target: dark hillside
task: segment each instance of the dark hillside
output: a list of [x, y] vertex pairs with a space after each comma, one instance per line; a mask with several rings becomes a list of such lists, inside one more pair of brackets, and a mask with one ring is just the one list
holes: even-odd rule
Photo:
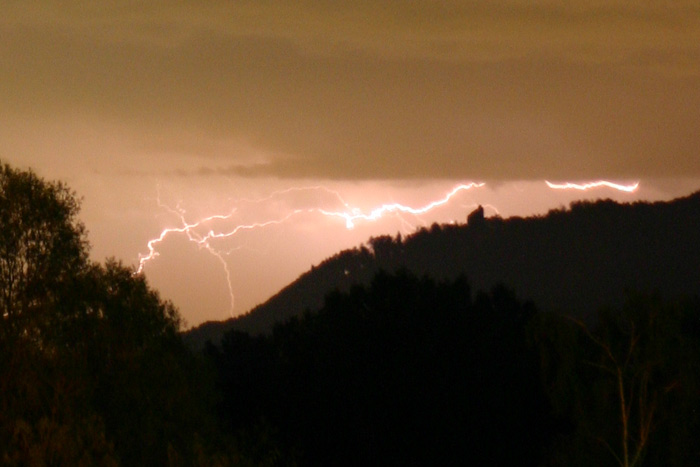
[[393, 272], [403, 268], [419, 276], [426, 275], [442, 281], [465, 275], [475, 290], [487, 290], [499, 283], [506, 283], [522, 298], [535, 301], [542, 310], [559, 311], [586, 319], [602, 306], [619, 306], [627, 290], [657, 291], [666, 296], [700, 294], [700, 191], [687, 197], [667, 202], [619, 204], [610, 200], [575, 202], [569, 208], [553, 210], [543, 216], [504, 219], [492, 218], [470, 225], [433, 225], [404, 238], [383, 236], [370, 239], [366, 246], [344, 251], [308, 271], [265, 303], [238, 318], [220, 323], [208, 323], [190, 332], [188, 338], [193, 345], [200, 346], [208, 339], [218, 342], [226, 329], [235, 329], [255, 334], [269, 331], [274, 324], [322, 306], [325, 295], [334, 290], [348, 291], [354, 283], [367, 285], [379, 270]]

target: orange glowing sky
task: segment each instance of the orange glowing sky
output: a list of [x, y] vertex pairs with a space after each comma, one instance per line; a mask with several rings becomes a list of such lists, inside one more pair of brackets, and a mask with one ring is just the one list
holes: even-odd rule
[[[650, 1], [517, 0], [417, 2], [375, 1], [341, 2], [228, 1], [190, 2], [59, 1], [29, 2], [4, 1], [0, 23], [0, 159], [21, 168], [32, 167], [42, 176], [66, 180], [84, 199], [83, 218], [89, 229], [95, 260], [114, 255], [133, 265], [147, 249], [146, 243], [179, 220], [157, 204], [158, 192], [166, 205], [186, 209], [188, 220], [232, 210], [242, 199], [261, 199], [282, 188], [323, 185], [339, 191], [349, 204], [368, 210], [391, 201], [419, 207], [442, 197], [457, 183], [487, 182], [484, 188], [459, 195], [455, 202], [421, 219], [391, 219], [346, 230], [344, 220], [308, 215], [274, 228], [242, 234], [226, 250], [236, 296], [236, 313], [244, 312], [338, 249], [357, 245], [373, 234], [404, 232], [421, 223], [463, 221], [467, 211], [480, 202], [506, 215], [542, 212], [582, 196], [611, 196], [621, 200], [666, 199], [700, 189], [700, 5], [696, 0]], [[145, 271], [152, 283], [177, 304], [190, 324], [229, 316], [228, 296], [217, 259], [174, 236]], [[601, 179], [623, 182], [642, 181], [636, 193], [623, 193], [604, 187], [594, 192], [554, 191], [543, 180], [582, 182]], [[311, 203], [332, 204], [333, 200], [309, 193], [264, 206], [256, 215], [279, 216], [287, 208]]]

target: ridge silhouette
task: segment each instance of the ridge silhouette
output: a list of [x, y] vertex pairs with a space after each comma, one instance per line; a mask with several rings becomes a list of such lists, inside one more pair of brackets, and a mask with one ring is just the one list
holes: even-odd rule
[[623, 302], [625, 291], [634, 290], [655, 291], [668, 296], [700, 293], [700, 249], [698, 245], [700, 226], [700, 192], [665, 202], [616, 203], [610, 199], [572, 202], [569, 207], [550, 210], [547, 214], [529, 217], [482, 218], [478, 209], [468, 215], [468, 224], [452, 225], [435, 224], [404, 237], [400, 235], [372, 237], [365, 245], [342, 251], [313, 267], [264, 303], [241, 316], [223, 322], [207, 322], [189, 331], [186, 338], [195, 348], [201, 348], [208, 339], [216, 344], [227, 330], [234, 329], [255, 335], [269, 332], [275, 324], [320, 308], [326, 295], [334, 290], [348, 291], [353, 284], [367, 285], [379, 270], [394, 272], [404, 269], [419, 276], [427, 275], [438, 280], [449, 280], [465, 275], [474, 290], [489, 290], [497, 284], [505, 283], [524, 299], [534, 301], [543, 311], [557, 311], [585, 321], [590, 320], [598, 308], [618, 306]]

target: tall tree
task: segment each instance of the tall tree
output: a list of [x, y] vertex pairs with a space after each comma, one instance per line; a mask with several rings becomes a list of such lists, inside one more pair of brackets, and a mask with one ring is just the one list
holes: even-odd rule
[[79, 203], [74, 193], [61, 182], [46, 182], [31, 171], [20, 171], [4, 163], [0, 169], [0, 333], [21, 333], [27, 337], [38, 339], [52, 326], [51, 320], [58, 317], [53, 313], [49, 313], [86, 266], [88, 249], [85, 227], [77, 218]]
[[31, 171], [23, 171], [0, 165], [0, 465], [113, 465], [119, 461], [127, 465], [163, 465], [167, 462], [208, 465], [215, 463], [209, 453], [216, 435], [208, 410], [207, 375], [201, 362], [185, 348], [179, 333], [181, 324], [177, 310], [149, 287], [144, 277], [112, 259], [104, 265], [90, 263], [85, 228], [78, 219], [79, 203], [74, 193], [61, 183], [45, 181]]
[[84, 225], [78, 220], [79, 200], [63, 183], [45, 181], [31, 171], [22, 171], [0, 163], [0, 454], [0, 463], [26, 465], [91, 463], [96, 462], [108, 463], [113, 459], [111, 443], [106, 440], [102, 419], [85, 400], [89, 390], [89, 376], [83, 366], [63, 334], [67, 328], [79, 315], [80, 286], [88, 269], [88, 247]]

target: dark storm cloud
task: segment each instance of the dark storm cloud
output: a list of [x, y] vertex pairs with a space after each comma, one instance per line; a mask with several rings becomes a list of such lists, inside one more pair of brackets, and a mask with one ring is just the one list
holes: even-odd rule
[[[0, 23], [2, 120], [36, 121], [37, 129], [51, 121], [74, 120], [101, 128], [100, 148], [58, 147], [54, 150], [64, 158], [103, 154], [104, 164], [112, 164], [116, 154], [127, 151], [138, 156], [144, 170], [166, 170], [168, 156], [193, 161], [176, 167], [180, 173], [323, 178], [479, 178], [502, 179], [670, 176], [699, 174], [700, 131], [700, 8], [696, 2], [571, 2], [559, 1], [447, 2], [399, 2], [386, 0], [339, 5], [335, 2], [209, 2], [205, 3], [127, 2], [11, 3]], [[42, 157], [24, 146], [27, 157]]]

